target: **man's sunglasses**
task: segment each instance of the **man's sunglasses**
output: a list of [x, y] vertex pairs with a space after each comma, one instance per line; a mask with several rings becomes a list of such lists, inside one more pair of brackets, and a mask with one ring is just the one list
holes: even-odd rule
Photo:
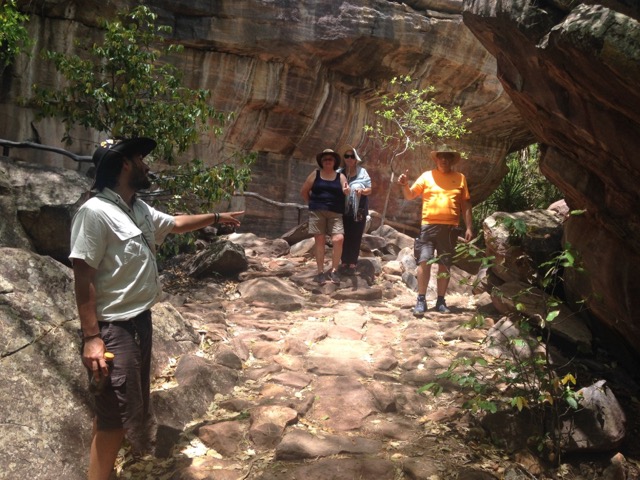
[[344, 158], [356, 158], [355, 154], [344, 154]]

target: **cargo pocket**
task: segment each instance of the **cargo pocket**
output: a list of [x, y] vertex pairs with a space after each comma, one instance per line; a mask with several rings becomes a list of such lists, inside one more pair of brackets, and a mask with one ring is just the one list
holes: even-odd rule
[[114, 375], [112, 374], [110, 378], [110, 382], [113, 389], [117, 391], [118, 395], [122, 395], [126, 393], [126, 375]]

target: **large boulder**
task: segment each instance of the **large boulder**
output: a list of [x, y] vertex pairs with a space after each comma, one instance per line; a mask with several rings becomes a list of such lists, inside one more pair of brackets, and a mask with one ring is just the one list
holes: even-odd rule
[[[552, 297], [543, 291], [523, 282], [507, 282], [494, 288], [491, 295], [494, 307], [501, 313], [507, 315], [519, 313], [532, 320], [534, 324], [550, 330], [553, 334], [573, 344], [580, 350], [588, 353], [592, 348], [593, 336], [584, 318], [578, 315], [563, 304], [559, 304], [556, 298]], [[556, 316], [550, 316], [551, 312], [557, 312]]]
[[611, 389], [607, 386], [605, 380], [600, 380], [594, 384], [579, 390], [580, 397], [579, 402], [581, 408], [568, 418], [562, 421], [560, 436], [564, 449], [569, 452], [610, 452], [620, 447], [627, 433], [626, 426], [626, 417], [624, 412]]
[[[72, 270], [47, 256], [41, 256], [27, 250], [11, 248], [0, 248], [0, 367], [3, 379], [0, 383], [0, 402], [7, 407], [0, 414], [0, 463], [7, 478], [29, 478], [47, 480], [52, 478], [85, 479], [91, 431], [91, 402], [86, 374], [80, 359], [80, 341], [77, 331], [79, 327], [74, 292]], [[160, 304], [154, 307], [154, 336], [153, 371], [159, 374], [176, 357], [195, 351], [199, 344], [199, 337], [170, 304]]]
[[[636, 353], [640, 352], [640, 331], [631, 299], [637, 298], [638, 285], [633, 275], [625, 275], [624, 271], [633, 272], [640, 252], [640, 212], [637, 207], [637, 186], [640, 180], [640, 170], [637, 166], [637, 153], [640, 149], [640, 14], [637, 3], [617, 0], [608, 1], [579, 2], [518, 0], [506, 2], [495, 0], [465, 0], [463, 21], [497, 60], [498, 75], [504, 88], [542, 148], [541, 171], [564, 192], [568, 206], [574, 210], [586, 210], [578, 231], [571, 238], [576, 240], [583, 257], [594, 256], [589, 262], [596, 266], [597, 258], [604, 259], [599, 251], [610, 252], [609, 262], [601, 262], [577, 285], [570, 278], [566, 285], [577, 292], [591, 292], [584, 298], [599, 321], [611, 327]], [[614, 283], [600, 289], [605, 279], [615, 279]]]
[[[579, 390], [579, 410], [568, 410], [561, 420], [560, 428], [556, 431], [562, 452], [579, 453], [616, 451], [626, 436], [626, 417], [617, 400], [605, 381], [602, 380]], [[488, 431], [491, 438], [509, 451], [521, 450], [527, 448], [529, 439], [543, 437], [545, 416], [541, 410], [526, 409], [520, 412], [513, 410], [505, 410], [487, 414], [481, 421], [483, 427]], [[547, 429], [556, 428], [549, 423]]]
[[42, 255], [48, 255], [64, 263], [68, 263], [71, 220], [77, 204], [90, 187], [90, 182], [87, 177], [71, 170], [27, 163], [0, 157], [0, 216], [3, 220], [0, 224], [0, 246], [30, 249]]
[[216, 394], [228, 394], [236, 384], [238, 375], [236, 371], [195, 355], [184, 355], [178, 360], [175, 372], [176, 384], [169, 388], [160, 389], [152, 392], [151, 400], [157, 420], [158, 430], [156, 449], [155, 454], [161, 457], [168, 456], [173, 446], [177, 441], [186, 424], [195, 418], [203, 416], [211, 405]]
[[615, 345], [615, 352], [626, 363], [637, 366], [637, 360], [640, 353], [640, 323], [637, 318], [640, 307], [640, 276], [635, 273], [640, 271], [640, 253], [628, 250], [626, 243], [606, 230], [593, 228], [593, 222], [583, 216], [572, 216], [565, 224], [564, 237], [563, 241], [568, 243], [581, 254], [578, 259], [578, 264], [582, 269], [565, 269], [565, 291], [569, 300], [578, 307], [586, 304], [598, 336], [610, 344]]
[[5, 407], [0, 415], [0, 463], [7, 478], [49, 479], [53, 477], [79, 480], [86, 477], [82, 467], [87, 462], [91, 427], [86, 374], [80, 363], [75, 300], [73, 292], [73, 279], [70, 269], [50, 258], [20, 249], [0, 248], [0, 365], [3, 380], [0, 384], [0, 401]]
[[188, 275], [198, 278], [215, 277], [231, 277], [236, 275], [248, 268], [248, 262], [243, 247], [227, 240], [220, 240], [211, 244], [205, 249], [199, 252], [185, 263], [184, 267]]
[[[549, 261], [561, 250], [562, 226], [561, 219], [553, 212], [549, 210], [533, 210], [513, 213], [496, 212], [484, 220], [483, 229], [486, 246], [486, 257], [496, 257], [491, 267], [492, 272], [505, 282], [512, 281], [528, 282], [532, 284], [539, 284], [542, 276], [549, 269], [539, 267], [544, 263]], [[518, 222], [521, 226], [521, 231], [517, 228]]]

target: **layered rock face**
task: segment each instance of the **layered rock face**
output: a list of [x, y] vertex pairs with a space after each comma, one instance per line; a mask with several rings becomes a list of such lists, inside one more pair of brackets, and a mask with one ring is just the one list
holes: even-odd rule
[[586, 2], [469, 0], [465, 2], [464, 22], [497, 59], [498, 77], [537, 140], [546, 146], [540, 168], [565, 194], [570, 208], [587, 210], [580, 218], [570, 218], [564, 239], [581, 253], [587, 272], [583, 275], [572, 274], [567, 280], [568, 293], [575, 299], [585, 299], [592, 313], [632, 346], [636, 352], [640, 352], [640, 324], [637, 313], [640, 308], [640, 283], [637, 279], [640, 262], [640, 217], [638, 197], [640, 136], [640, 9], [638, 2], [618, 1]]
[[[458, 146], [470, 154], [459, 168], [467, 175], [475, 203], [486, 197], [498, 183], [504, 171], [503, 160], [506, 153], [531, 141], [531, 137], [495, 75], [495, 60], [462, 23], [462, 1], [449, 0], [397, 2], [378, 0], [337, 1], [333, 0], [277, 1], [255, 0], [191, 1], [154, 1], [152, 7], [159, 15], [158, 23], [174, 27], [174, 41], [187, 47], [181, 56], [172, 60], [185, 72], [185, 80], [190, 86], [211, 89], [216, 108], [236, 114], [221, 138], [206, 138], [191, 152], [214, 164], [235, 150], [259, 152], [250, 190], [281, 203], [303, 203], [298, 192], [305, 178], [316, 165], [314, 156], [325, 148], [339, 148], [348, 142], [359, 148], [377, 190], [371, 199], [372, 208], [381, 212], [389, 179], [388, 156], [364, 134], [363, 126], [374, 122], [379, 90], [385, 90], [393, 76], [409, 74], [423, 86], [432, 85], [437, 88], [437, 100], [446, 105], [460, 105], [471, 121], [471, 135]], [[31, 15], [30, 32], [37, 41], [34, 52], [44, 49], [75, 52], [98, 39], [97, 16], [112, 17], [120, 8], [139, 2], [85, 2], [80, 10], [64, 0], [24, 2]], [[18, 97], [29, 98], [31, 83], [51, 84], [56, 82], [51, 66], [36, 54], [29, 59], [23, 58], [4, 77], [6, 92], [0, 105], [0, 114], [11, 120], [0, 127], [0, 138], [21, 139], [30, 138], [34, 111], [16, 105]], [[257, 200], [247, 198], [245, 224], [259, 235], [281, 235], [299, 222], [297, 209], [278, 209]], [[407, 203], [394, 185], [388, 210], [391, 220], [414, 224], [418, 221], [418, 202]], [[413, 178], [430, 166], [426, 150], [408, 153], [398, 164], [398, 171], [409, 169]], [[34, 122], [44, 143], [59, 145], [63, 127], [52, 120]], [[85, 154], [92, 153], [98, 134], [78, 129], [72, 133], [76, 140], [73, 148]], [[52, 163], [65, 161], [57, 157]]]

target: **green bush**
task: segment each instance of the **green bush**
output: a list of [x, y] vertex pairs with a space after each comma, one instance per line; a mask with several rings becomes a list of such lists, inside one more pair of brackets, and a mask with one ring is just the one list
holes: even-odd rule
[[24, 25], [29, 19], [28, 15], [20, 13], [17, 9], [15, 0], [9, 0], [2, 2], [0, 9], [0, 73], [2, 73], [7, 66], [11, 65], [15, 58], [18, 54], [27, 50], [33, 43]]
[[[444, 391], [444, 383], [454, 383], [466, 394], [462, 406], [474, 412], [495, 412], [508, 409], [530, 410], [538, 423], [547, 429], [537, 441], [538, 448], [559, 461], [562, 454], [559, 433], [562, 418], [579, 408], [580, 396], [578, 392], [576, 375], [568, 371], [570, 364], [562, 365], [562, 372], [553, 362], [549, 354], [550, 334], [549, 324], [559, 315], [562, 301], [552, 291], [540, 299], [545, 311], [543, 317], [526, 315], [525, 299], [529, 299], [535, 294], [531, 288], [524, 288], [511, 299], [517, 312], [508, 316], [511, 326], [510, 330], [518, 334], [508, 336], [488, 337], [484, 340], [484, 346], [489, 347], [499, 344], [505, 353], [488, 359], [483, 355], [457, 357], [435, 381], [421, 387], [419, 391], [438, 395]], [[562, 281], [558, 277], [566, 268], [583, 271], [578, 257], [568, 244], [564, 250], [539, 267], [545, 272], [543, 285], [557, 285]], [[493, 259], [481, 257], [477, 247], [464, 245], [458, 249], [458, 255], [466, 255], [486, 262]], [[469, 321], [462, 325], [463, 328], [482, 328], [485, 322], [484, 316], [478, 313]]]
[[[116, 20], [101, 20], [100, 25], [104, 33], [104, 39], [90, 46], [84, 56], [47, 51], [42, 54], [53, 63], [64, 81], [60, 89], [33, 85], [34, 96], [31, 100], [39, 112], [39, 118], [52, 117], [60, 119], [65, 126], [63, 141], [69, 144], [72, 140], [70, 133], [72, 127], [79, 125], [105, 133], [110, 137], [152, 137], [158, 145], [149, 159], [162, 158], [171, 166], [160, 172], [156, 181], [160, 189], [145, 195], [156, 205], [160, 204], [170, 214], [193, 213], [209, 210], [219, 202], [229, 198], [237, 190], [244, 190], [250, 180], [250, 167], [256, 156], [248, 152], [240, 152], [217, 161], [215, 165], [208, 165], [196, 158], [185, 164], [176, 164], [177, 156], [199, 141], [208, 132], [221, 133], [230, 115], [219, 112], [211, 105], [211, 92], [205, 89], [191, 89], [182, 85], [182, 72], [166, 58], [182, 52], [182, 46], [169, 43], [168, 38], [172, 31], [170, 27], [155, 25], [157, 17], [147, 6], [137, 6], [131, 10], [120, 12]], [[182, 235], [168, 240], [161, 254], [172, 255], [193, 244], [194, 235]]]
[[540, 153], [538, 144], [534, 144], [522, 150], [508, 154], [506, 162], [508, 171], [498, 187], [485, 201], [475, 206], [473, 210], [474, 216], [474, 231], [482, 232], [481, 226], [484, 219], [496, 212], [515, 212], [535, 209], [546, 208], [552, 203], [562, 198], [562, 193], [542, 175], [539, 169], [539, 161]]
[[72, 144], [70, 131], [73, 126], [78, 125], [108, 133], [109, 137], [123, 137], [144, 136], [156, 139], [158, 145], [154, 153], [170, 162], [174, 160], [177, 153], [181, 153], [200, 140], [202, 134], [212, 128], [219, 134], [227, 117], [210, 106], [210, 91], [203, 89], [190, 89], [182, 85], [182, 71], [164, 60], [166, 56], [182, 52], [182, 46], [168, 43], [166, 38], [171, 32], [171, 27], [154, 25], [157, 17], [148, 7], [139, 6], [130, 11], [121, 12], [116, 20], [101, 20], [100, 25], [104, 32], [104, 40], [89, 47], [85, 58], [77, 55], [48, 51], [43, 52], [45, 59], [52, 61], [64, 80], [60, 89], [33, 85], [34, 96], [31, 100], [39, 111], [39, 117], [58, 117], [65, 125], [64, 142]]

